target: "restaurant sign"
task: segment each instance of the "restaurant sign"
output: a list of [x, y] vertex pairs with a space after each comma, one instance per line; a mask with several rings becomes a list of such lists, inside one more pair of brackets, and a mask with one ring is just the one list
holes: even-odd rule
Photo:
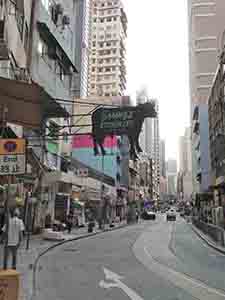
[[25, 153], [26, 147], [26, 143], [25, 139], [21, 139], [20, 138], [16, 139], [0, 139], [0, 175], [14, 175], [25, 174], [26, 168], [26, 158]]

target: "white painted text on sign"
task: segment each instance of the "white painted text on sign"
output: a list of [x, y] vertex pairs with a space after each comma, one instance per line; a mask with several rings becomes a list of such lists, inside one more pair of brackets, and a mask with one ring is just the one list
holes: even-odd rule
[[25, 172], [26, 164], [25, 155], [21, 154], [22, 155], [0, 155], [0, 175], [13, 175], [24, 174]]

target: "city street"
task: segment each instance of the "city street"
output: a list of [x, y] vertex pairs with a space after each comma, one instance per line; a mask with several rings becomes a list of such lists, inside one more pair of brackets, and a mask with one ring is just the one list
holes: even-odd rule
[[70, 300], [74, 299], [85, 300], [111, 300], [115, 299], [124, 300], [128, 299], [135, 300], [164, 300], [225, 299], [225, 284], [224, 279], [225, 263], [225, 256], [206, 246], [203, 241], [199, 239], [186, 222], [180, 218], [175, 222], [166, 223], [164, 215], [158, 215], [156, 221], [149, 221], [101, 235], [63, 245], [50, 252], [40, 259], [37, 276], [37, 291], [35, 300], [42, 300], [46, 299], [53, 300]]

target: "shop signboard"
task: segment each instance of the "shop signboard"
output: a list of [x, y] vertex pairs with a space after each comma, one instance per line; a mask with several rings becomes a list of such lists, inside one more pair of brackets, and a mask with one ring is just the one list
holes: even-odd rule
[[145, 118], [155, 118], [157, 115], [154, 102], [146, 102], [146, 103], [138, 105], [134, 107], [131, 106], [115, 108], [106, 108], [102, 107], [94, 111], [92, 115], [92, 132], [94, 145], [94, 149], [95, 155], [99, 155], [98, 144], [101, 149], [102, 155], [106, 155], [104, 148], [104, 141], [106, 136], [120, 136], [124, 135], [128, 136], [130, 144], [130, 150], [132, 158], [137, 158], [137, 153], [141, 152], [142, 150], [139, 144], [139, 137], [142, 127]]
[[26, 148], [26, 143], [25, 139], [19, 139], [0, 139], [0, 175], [14, 175], [25, 174], [26, 168], [26, 154], [25, 156]]

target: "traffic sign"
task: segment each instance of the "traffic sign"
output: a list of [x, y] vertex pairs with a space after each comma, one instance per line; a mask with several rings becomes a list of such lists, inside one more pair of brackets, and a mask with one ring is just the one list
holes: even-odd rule
[[26, 156], [25, 158], [26, 143], [25, 139], [21, 139], [19, 138], [17, 139], [0, 139], [0, 175], [20, 175], [25, 173], [26, 171]]
[[26, 144], [26, 143], [25, 139], [17, 138], [19, 139], [0, 139], [0, 155], [4, 155], [21, 154], [25, 154]]
[[26, 166], [26, 162], [25, 155], [0, 155], [0, 175], [15, 175], [24, 174], [25, 172]]

